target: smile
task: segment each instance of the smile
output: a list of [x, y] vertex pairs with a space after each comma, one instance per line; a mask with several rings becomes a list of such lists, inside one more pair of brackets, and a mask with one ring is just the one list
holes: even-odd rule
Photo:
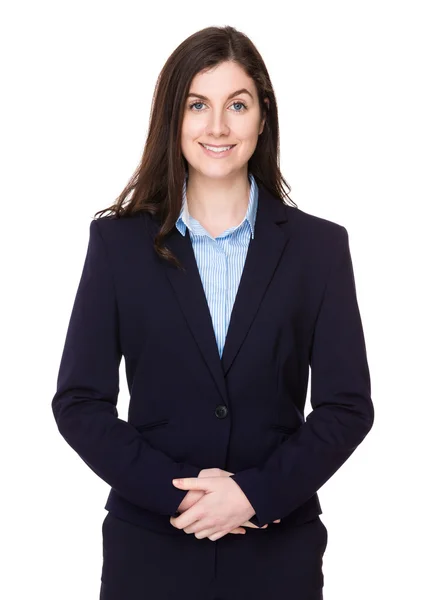
[[200, 143], [205, 153], [210, 156], [219, 157], [224, 157], [229, 155], [232, 151], [232, 150], [235, 146], [236, 145], [232, 145], [217, 147], [206, 145]]

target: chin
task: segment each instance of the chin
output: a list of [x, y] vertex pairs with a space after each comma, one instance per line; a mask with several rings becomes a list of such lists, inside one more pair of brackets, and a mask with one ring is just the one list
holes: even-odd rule
[[215, 168], [208, 168], [204, 167], [196, 168], [195, 169], [200, 175], [214, 179], [220, 179], [231, 175], [238, 172], [241, 168], [232, 168], [219, 165]]

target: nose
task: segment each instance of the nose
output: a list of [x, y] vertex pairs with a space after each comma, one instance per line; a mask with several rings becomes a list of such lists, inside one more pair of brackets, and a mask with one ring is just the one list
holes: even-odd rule
[[225, 112], [219, 109], [218, 111], [212, 110], [210, 114], [206, 129], [206, 133], [211, 135], [215, 137], [229, 134], [229, 127], [227, 122], [228, 116]]

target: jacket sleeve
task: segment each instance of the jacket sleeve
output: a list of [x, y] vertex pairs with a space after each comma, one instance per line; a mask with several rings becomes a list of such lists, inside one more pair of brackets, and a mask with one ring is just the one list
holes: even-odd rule
[[362, 325], [358, 304], [347, 230], [340, 225], [340, 237], [314, 328], [309, 358], [311, 370], [311, 404], [313, 409], [303, 424], [274, 451], [262, 465], [240, 471], [231, 476], [241, 488], [257, 513], [249, 520], [260, 527], [279, 518], [284, 518], [315, 494], [318, 490], [345, 462], [371, 429], [374, 419], [374, 409], [371, 397], [371, 384]]
[[119, 389], [119, 368], [122, 356], [119, 338], [118, 316], [113, 279], [99, 225], [96, 219], [91, 222], [87, 252], [68, 327], [57, 380], [57, 389], [52, 401], [52, 409], [59, 431], [68, 443], [94, 472], [127, 500], [145, 509], [164, 515], [174, 515], [187, 491], [176, 489], [171, 480], [176, 477], [197, 477], [202, 468], [193, 465], [174, 461], [171, 457], [149, 445], [132, 425], [118, 417], [117, 404]]

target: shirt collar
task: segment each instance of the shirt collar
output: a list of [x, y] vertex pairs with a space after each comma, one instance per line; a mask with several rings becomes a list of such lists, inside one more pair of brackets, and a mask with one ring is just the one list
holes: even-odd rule
[[[176, 227], [184, 237], [185, 235], [187, 226], [191, 232], [202, 234], [206, 230], [201, 231], [201, 224], [189, 214], [186, 192], [188, 172], [184, 180], [182, 195], [182, 205], [179, 217], [176, 222]], [[254, 177], [250, 172], [248, 175], [251, 184], [247, 211], [243, 221], [247, 221], [249, 223], [251, 231], [251, 237], [254, 238], [255, 219], [256, 217], [258, 202], [258, 187]]]

